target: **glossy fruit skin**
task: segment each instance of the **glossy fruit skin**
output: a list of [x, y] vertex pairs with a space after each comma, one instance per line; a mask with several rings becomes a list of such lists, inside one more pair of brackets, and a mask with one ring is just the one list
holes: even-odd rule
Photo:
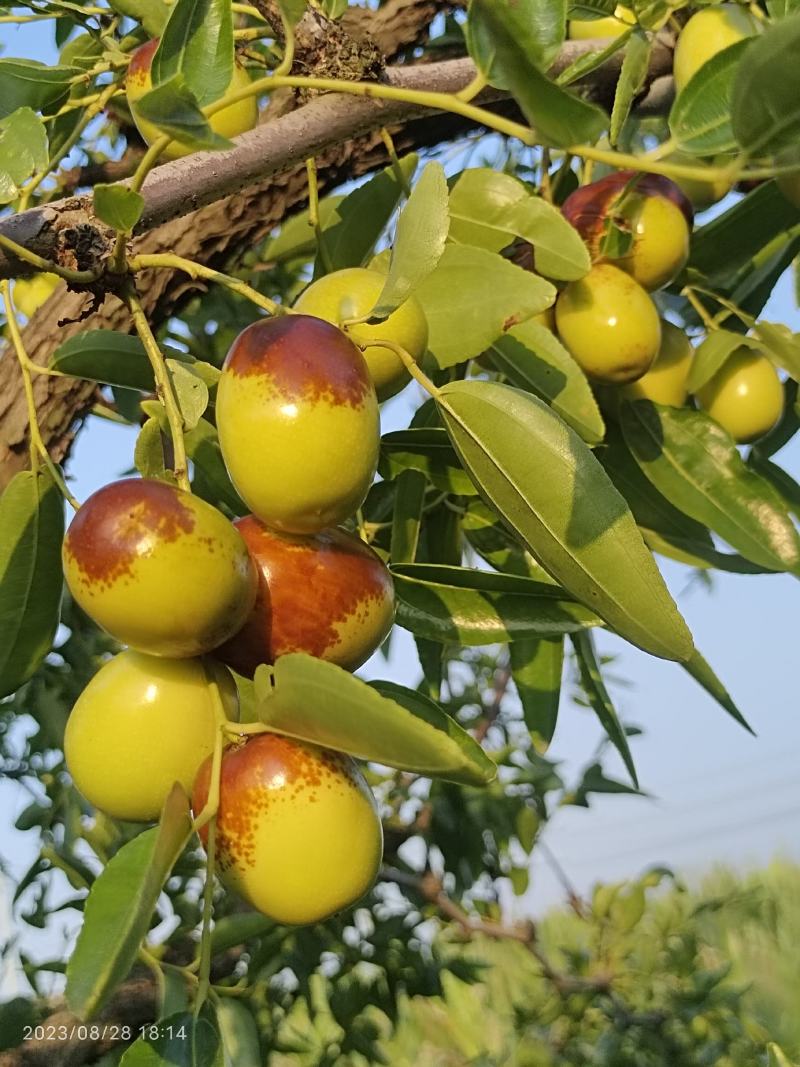
[[622, 391], [626, 398], [633, 400], [647, 399], [656, 403], [678, 407], [684, 406], [688, 397], [687, 380], [694, 352], [692, 345], [683, 330], [666, 320], [661, 319], [661, 345], [653, 365], [647, 373], [637, 380], [623, 387]]
[[[156, 820], [175, 781], [190, 793], [200, 765], [212, 754], [220, 722], [238, 717], [236, 689], [229, 672], [219, 664], [197, 659], [174, 660], [152, 657], [128, 649], [105, 663], [85, 688], [75, 704], [67, 722], [64, 745], [65, 759], [75, 786], [93, 806], [114, 818], [141, 822]], [[225, 715], [221, 714], [210, 687], [210, 680], [217, 681]]]
[[310, 534], [338, 524], [354, 513], [364, 500], [377, 468], [379, 441], [379, 407], [367, 366], [359, 349], [336, 327], [316, 317], [293, 314], [258, 321], [241, 332], [229, 351], [218, 386], [216, 412], [221, 449], [232, 481], [253, 514], [270, 527], [289, 533]]
[[[126, 80], [127, 98], [136, 127], [147, 144], [152, 144], [162, 134], [156, 125], [138, 116], [136, 102], [153, 88], [150, 72], [153, 57], [159, 44], [159, 38], [154, 38], [137, 48], [132, 54]], [[223, 137], [231, 139], [255, 127], [258, 117], [258, 109], [255, 96], [250, 96], [225, 108], [211, 116], [209, 123], [213, 131]], [[230, 93], [244, 89], [250, 84], [250, 78], [242, 66], [235, 62], [231, 80], [226, 91]], [[173, 140], [159, 157], [163, 160], [174, 160], [190, 154], [195, 150]]]
[[[359, 900], [374, 883], [382, 856], [382, 830], [374, 797], [355, 761], [345, 755], [278, 735], [263, 732], [226, 751], [222, 758], [219, 807], [216, 823], [217, 867], [222, 881], [263, 914], [284, 924], [305, 925], [320, 922]], [[193, 811], [199, 812], [207, 799], [211, 760], [207, 760], [199, 772], [193, 794]], [[207, 827], [199, 835], [206, 844]]]
[[688, 199], [676, 184], [664, 176], [648, 174], [639, 177], [634, 187], [629, 186], [636, 173], [629, 170], [616, 172], [575, 190], [563, 204], [562, 211], [567, 220], [576, 228], [586, 242], [595, 261], [603, 261], [602, 245], [607, 219], [611, 217], [620, 228], [633, 234], [633, 243], [626, 255], [612, 260], [614, 266], [624, 270], [649, 291], [657, 290], [672, 281], [683, 268], [688, 260], [690, 231], [693, 220], [693, 209]]
[[238, 631], [255, 603], [257, 577], [244, 541], [224, 515], [200, 498], [157, 480], [133, 478], [110, 483], [90, 496], [75, 515], [65, 537], [62, 555], [67, 586], [80, 607], [99, 625], [120, 642], [152, 655], [180, 658], [209, 652]]
[[[347, 268], [321, 277], [304, 290], [295, 305], [297, 311], [323, 319], [340, 327], [345, 320], [365, 316], [374, 307], [386, 281], [384, 274], [363, 268]], [[381, 339], [392, 341], [407, 350], [417, 363], [425, 355], [428, 339], [428, 324], [421, 303], [412, 295], [382, 323], [377, 325], [359, 324], [347, 328], [347, 335], [359, 346]], [[410, 377], [399, 356], [387, 347], [368, 347], [363, 351], [380, 403], [396, 394], [408, 383]]]
[[279, 655], [302, 651], [352, 671], [364, 663], [386, 637], [394, 620], [394, 590], [391, 575], [380, 557], [357, 536], [341, 528], [332, 528], [308, 537], [282, 535], [268, 528], [252, 515], [235, 521], [259, 572], [259, 588], [254, 608], [242, 629], [214, 654], [239, 673], [251, 678], [260, 663], [272, 664]]
[[778, 373], [768, 359], [743, 345], [731, 354], [719, 372], [697, 392], [696, 396], [703, 409], [729, 433], [737, 443], [749, 443], [765, 435], [778, 421], [783, 411], [784, 393]]
[[636, 380], [647, 372], [655, 359], [661, 343], [661, 326], [657, 309], [647, 292], [627, 274], [610, 264], [596, 264], [585, 277], [567, 285], [556, 302], [556, 322], [559, 335], [575, 360], [590, 377], [599, 382], [618, 384]]
[[741, 40], [760, 32], [760, 26], [757, 20], [740, 5], [732, 3], [713, 4], [694, 14], [683, 27], [677, 41], [674, 54], [673, 69], [676, 89], [679, 93], [702, 66], [718, 53]]
[[635, 25], [636, 19], [632, 10], [624, 5], [617, 5], [613, 16], [591, 20], [571, 20], [568, 24], [568, 38], [572, 40], [605, 39], [611, 39], [622, 35], [631, 25]]
[[61, 278], [51, 273], [38, 273], [29, 278], [23, 278], [16, 281], [13, 288], [13, 297], [16, 309], [30, 319], [35, 313], [46, 301], [58, 285]]

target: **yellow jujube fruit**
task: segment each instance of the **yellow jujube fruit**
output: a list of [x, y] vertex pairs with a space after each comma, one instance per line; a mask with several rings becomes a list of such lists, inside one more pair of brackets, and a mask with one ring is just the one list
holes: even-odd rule
[[50, 273], [40, 273], [28, 278], [22, 278], [16, 281], [13, 288], [13, 299], [17, 309], [29, 319], [45, 303], [59, 283], [60, 279], [57, 275]]
[[572, 40], [611, 39], [620, 36], [632, 26], [636, 24], [636, 17], [631, 9], [623, 5], [617, 5], [613, 16], [589, 20], [571, 20], [568, 24], [568, 38]]
[[783, 387], [777, 372], [767, 358], [743, 345], [732, 353], [718, 372], [696, 392], [701, 407], [732, 436], [737, 443], [749, 443], [765, 435], [778, 421], [783, 411], [784, 399]]
[[667, 320], [661, 319], [662, 340], [656, 359], [648, 372], [636, 381], [624, 386], [623, 393], [630, 400], [647, 399], [656, 403], [680, 407], [684, 405], [688, 397], [687, 380], [694, 350], [684, 331]]
[[681, 91], [699, 69], [718, 53], [736, 43], [760, 32], [760, 23], [745, 7], [734, 3], [717, 3], [704, 8], [691, 17], [681, 31], [674, 51], [673, 74], [677, 91]]
[[[209, 660], [166, 660], [127, 650], [105, 663], [81, 693], [68, 719], [64, 744], [65, 761], [76, 787], [92, 805], [113, 818], [135, 821], [156, 820], [174, 783], [178, 782], [190, 793], [200, 765], [212, 754], [220, 722], [238, 717], [235, 683], [226, 668]], [[214, 696], [212, 682], [218, 686], [222, 712]]]

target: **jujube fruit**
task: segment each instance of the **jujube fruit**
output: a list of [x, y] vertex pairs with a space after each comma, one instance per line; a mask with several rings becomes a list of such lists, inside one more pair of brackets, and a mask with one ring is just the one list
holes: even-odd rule
[[[732, 183], [730, 179], [710, 175], [707, 179], [675, 177], [674, 182], [688, 198], [695, 210], [702, 211], [723, 199], [732, 190]], [[687, 153], [678, 151], [665, 156], [665, 162], [691, 166], [696, 169], [708, 166], [709, 172], [725, 164], [728, 160], [723, 155], [706, 162]]]
[[[222, 665], [196, 659], [166, 660], [127, 650], [105, 663], [86, 686], [75, 704], [67, 722], [64, 744], [65, 761], [76, 787], [92, 805], [111, 817], [135, 821], [156, 820], [173, 785], [178, 782], [190, 793], [200, 765], [212, 754], [220, 725], [226, 718], [237, 719], [236, 688], [228, 671]], [[210, 688], [215, 681], [223, 702], [221, 713]]]
[[569, 283], [557, 299], [555, 313], [558, 333], [575, 360], [591, 378], [602, 383], [625, 383], [640, 377], [650, 368], [658, 352], [661, 341], [661, 328], [658, 312], [648, 293], [626, 273], [609, 264], [598, 264], [582, 279]]
[[696, 396], [703, 409], [739, 443], [749, 443], [765, 435], [777, 422], [783, 412], [784, 396], [782, 385], [776, 370], [767, 358], [745, 346], [741, 346], [730, 355], [720, 370], [696, 392]]
[[568, 38], [572, 40], [609, 39], [620, 36], [636, 23], [636, 17], [631, 9], [623, 5], [617, 5], [612, 16], [589, 20], [573, 19], [568, 22]]
[[[215, 842], [218, 870], [222, 881], [256, 909], [279, 923], [301, 925], [318, 923], [359, 900], [373, 886], [382, 856], [382, 831], [375, 800], [356, 763], [346, 755], [273, 734], [263, 733], [225, 751], [222, 760]], [[199, 772], [193, 794], [193, 809], [196, 815], [207, 801], [211, 767], [208, 759]], [[208, 837], [208, 826], [199, 833], [205, 845]]]
[[[316, 316], [341, 327], [345, 320], [362, 317], [372, 310], [385, 284], [385, 275], [363, 268], [348, 268], [323, 276], [309, 286], [300, 296], [295, 305], [297, 311]], [[375, 325], [365, 323], [349, 326], [346, 332], [359, 347], [383, 338], [401, 346], [418, 362], [425, 354], [428, 338], [428, 326], [422, 304], [412, 295], [383, 322]], [[371, 347], [364, 349], [364, 356], [380, 402], [386, 400], [405, 386], [409, 380], [409, 374], [397, 353], [386, 347]]]
[[687, 197], [673, 181], [660, 175], [645, 174], [638, 177], [634, 171], [618, 171], [574, 191], [563, 204], [562, 213], [584, 238], [594, 260], [604, 260], [603, 241], [608, 227], [611, 223], [632, 236], [631, 248], [623, 255], [609, 261], [628, 273], [648, 291], [656, 290], [672, 281], [683, 268], [688, 260], [690, 231], [693, 218], [693, 209]]
[[679, 34], [674, 53], [673, 74], [677, 91], [681, 91], [699, 69], [715, 55], [741, 40], [760, 32], [760, 24], [745, 7], [732, 3], [722, 3], [712, 5], [694, 14], [687, 22]]
[[685, 404], [688, 396], [687, 381], [694, 350], [684, 331], [667, 320], [661, 319], [661, 345], [653, 365], [642, 377], [623, 387], [623, 394], [630, 399], [647, 399], [657, 403], [679, 407]]
[[[151, 144], [161, 136], [162, 132], [155, 124], [140, 116], [136, 105], [139, 99], [152, 90], [151, 69], [152, 61], [160, 40], [155, 38], [142, 45], [132, 53], [126, 79], [127, 100], [136, 126], [146, 143]], [[255, 95], [251, 95], [216, 112], [208, 120], [212, 130], [220, 136], [230, 139], [256, 127], [258, 111]], [[250, 79], [246, 71], [238, 62], [234, 62], [232, 77], [226, 89], [226, 94], [242, 90], [250, 85]], [[173, 140], [162, 153], [162, 159], [173, 160], [190, 154], [194, 149]]]
[[63, 556], [65, 577], [72, 596], [93, 620], [120, 642], [155, 656], [183, 657], [206, 653], [239, 630], [255, 601], [257, 578], [246, 545], [231, 523], [214, 507], [192, 494], [157, 480], [132, 478], [108, 484], [89, 497], [75, 515], [64, 539]]
[[353, 671], [375, 651], [390, 630], [394, 614], [394, 593], [391, 575], [380, 557], [355, 535], [336, 527], [308, 537], [283, 535], [269, 529], [252, 515], [235, 522], [259, 571], [259, 589], [255, 605], [242, 629], [214, 654], [238, 672], [251, 677], [260, 663], [272, 664], [278, 656], [292, 652], [304, 652]]
[[379, 443], [379, 411], [375, 392], [363, 354], [341, 330], [317, 317], [292, 314], [258, 321], [240, 333], [228, 353], [217, 389], [216, 414], [221, 448], [231, 479], [252, 513], [268, 525], [289, 533], [309, 534], [340, 523], [356, 511], [365, 498], [377, 467]]
[[36, 274], [29, 278], [22, 278], [15, 281], [13, 292], [13, 298], [17, 309], [28, 318], [32, 317], [35, 313], [46, 301], [58, 285], [61, 278], [54, 274], [45, 272]]

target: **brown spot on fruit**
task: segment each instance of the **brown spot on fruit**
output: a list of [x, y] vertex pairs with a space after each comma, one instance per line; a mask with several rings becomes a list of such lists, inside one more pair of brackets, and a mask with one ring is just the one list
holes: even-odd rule
[[132, 478], [111, 483], [94, 493], [77, 512], [67, 532], [64, 549], [65, 555], [73, 560], [87, 581], [94, 583], [111, 583], [131, 573], [132, 564], [156, 543], [171, 542], [195, 529], [195, 516], [181, 498], [181, 492], [170, 485], [153, 480]]
[[360, 406], [373, 387], [366, 363], [361, 352], [345, 334], [335, 326], [313, 316], [287, 315], [280, 317], [260, 320], [243, 330], [234, 342], [227, 356], [224, 369], [238, 377], [262, 377], [287, 403], [325, 400], [335, 405]]
[[126, 81], [139, 81], [143, 83], [149, 77], [153, 57], [159, 45], [159, 38], [155, 38], [138, 47], [132, 54], [128, 69]]
[[575, 190], [562, 205], [562, 214], [585, 236], [584, 230], [591, 225], [591, 220], [601, 219], [609, 214], [614, 214], [614, 205], [626, 191], [633, 195], [648, 197], [659, 196], [669, 200], [677, 206], [684, 215], [690, 228], [693, 224], [694, 212], [691, 202], [677, 184], [665, 176], [654, 174], [640, 174], [634, 184], [637, 172], [631, 170], [620, 170]]
[[251, 677], [260, 663], [273, 663], [279, 655], [300, 651], [322, 658], [354, 670], [375, 650], [384, 638], [393, 619], [394, 591], [390, 573], [376, 553], [356, 536], [340, 528], [332, 528], [307, 538], [277, 534], [251, 515], [234, 523], [250, 551], [260, 577], [256, 603], [244, 627], [215, 654], [240, 673]]

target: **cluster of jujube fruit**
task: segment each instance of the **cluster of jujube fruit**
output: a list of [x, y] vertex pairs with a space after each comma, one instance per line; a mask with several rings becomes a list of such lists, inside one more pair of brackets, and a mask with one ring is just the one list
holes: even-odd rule
[[[375, 800], [357, 764], [348, 756], [270, 733], [235, 734], [238, 715], [237, 686], [228, 666], [247, 678], [285, 653], [303, 652], [354, 671], [385, 639], [394, 619], [394, 585], [384, 561], [354, 533], [342, 526], [362, 504], [378, 467], [379, 411], [373, 371], [384, 396], [408, 380], [402, 362], [387, 347], [362, 350], [337, 326], [316, 316], [290, 313], [252, 323], [233, 342], [218, 384], [215, 413], [221, 448], [233, 483], [252, 513], [232, 522], [212, 505], [166, 481], [131, 477], [102, 487], [81, 506], [67, 531], [63, 551], [66, 580], [76, 602], [126, 649], [103, 665], [76, 702], [67, 724], [64, 755], [76, 786], [97, 809], [119, 819], [156, 820], [175, 781], [191, 793], [195, 816], [207, 805], [215, 743], [225, 734], [214, 845], [222, 879], [255, 907], [280, 922], [317, 922], [360, 898], [375, 879], [382, 854], [382, 833]], [[383, 336], [408, 344], [417, 359], [425, 350], [428, 328], [415, 302], [383, 325]], [[384, 281], [364, 270], [345, 279], [349, 302], [343, 317], [368, 311]], [[333, 274], [310, 288], [308, 299], [337, 291], [343, 279]], [[367, 344], [375, 329], [363, 326], [361, 335]], [[341, 318], [332, 301], [329, 318]]]

